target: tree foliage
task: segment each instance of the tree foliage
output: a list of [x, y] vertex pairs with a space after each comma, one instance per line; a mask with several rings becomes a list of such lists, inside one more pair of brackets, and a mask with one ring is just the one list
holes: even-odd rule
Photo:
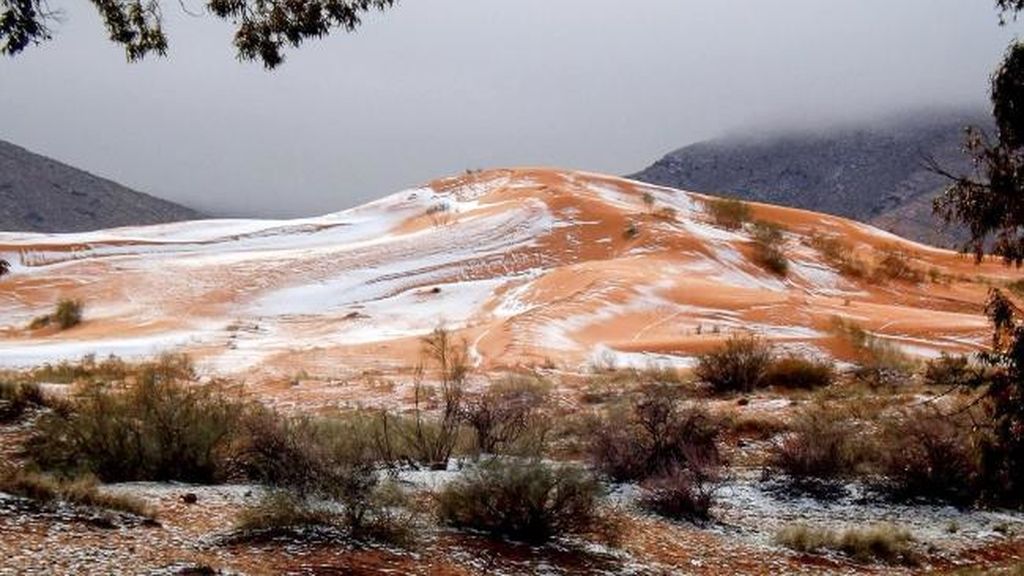
[[[205, 0], [204, 11], [235, 26], [233, 43], [241, 60], [261, 62], [270, 70], [283, 62], [285, 47], [298, 47], [307, 39], [324, 37], [337, 27], [350, 32], [359, 26], [367, 12], [391, 8], [397, 0]], [[91, 0], [106, 27], [111, 41], [124, 47], [129, 62], [139, 60], [151, 54], [164, 55], [168, 47], [168, 39], [163, 26], [161, 0]], [[0, 54], [15, 55], [32, 45], [52, 39], [51, 25], [60, 14], [50, 9], [46, 0], [0, 0]]]

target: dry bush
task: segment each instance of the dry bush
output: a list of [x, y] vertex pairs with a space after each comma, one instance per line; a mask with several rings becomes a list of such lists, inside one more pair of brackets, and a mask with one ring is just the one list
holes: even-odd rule
[[923, 376], [925, 384], [932, 386], [939, 386], [947, 388], [961, 388], [974, 387], [982, 383], [985, 377], [984, 368], [973, 364], [968, 356], [962, 355], [950, 355], [945, 352], [939, 357], [928, 361], [925, 365]]
[[53, 319], [62, 330], [71, 328], [81, 323], [84, 309], [84, 306], [81, 300], [73, 299], [60, 299], [57, 304], [56, 309], [53, 315]]
[[919, 283], [924, 280], [925, 274], [919, 269], [911, 264], [909, 256], [904, 252], [895, 247], [888, 247], [883, 251], [882, 256], [879, 260], [874, 272], [875, 279], [892, 280], [911, 283]]
[[101, 360], [90, 354], [83, 357], [77, 362], [62, 361], [56, 364], [47, 363], [30, 371], [27, 376], [31, 381], [53, 383], [97, 382], [113, 383], [124, 382], [128, 380], [137, 380], [151, 373], [166, 379], [175, 379], [185, 381], [193, 381], [196, 377], [195, 368], [190, 358], [183, 354], [164, 354], [155, 360], [135, 363], [129, 363], [116, 356], [111, 355]]
[[805, 524], [793, 524], [784, 527], [777, 533], [775, 539], [776, 543], [799, 552], [815, 554], [825, 551], [839, 552], [859, 562], [872, 562], [879, 561], [914, 566], [919, 563], [919, 559], [912, 546], [914, 539], [907, 530], [887, 524], [880, 524], [866, 528], [851, 528], [840, 533], [827, 529], [815, 528]]
[[[434, 469], [445, 469], [459, 438], [462, 427], [462, 408], [464, 397], [465, 382], [470, 370], [468, 355], [468, 344], [464, 341], [457, 341], [449, 331], [439, 327], [421, 340], [421, 365], [417, 367], [414, 385], [415, 407], [411, 426], [399, 426], [395, 429], [405, 437], [405, 442], [415, 450], [417, 460], [421, 465]], [[442, 404], [440, 417], [436, 421], [426, 416], [424, 403], [428, 395], [438, 390]], [[429, 376], [437, 382], [437, 386], [429, 386], [423, 380]]]
[[509, 377], [490, 385], [483, 393], [465, 398], [463, 409], [463, 418], [467, 425], [474, 430], [475, 451], [482, 454], [513, 453], [525, 453], [539, 454], [542, 450], [548, 425], [541, 411], [548, 398], [549, 388], [544, 382], [529, 378]]
[[41, 502], [66, 502], [79, 505], [127, 513], [139, 516], [148, 517], [153, 516], [145, 503], [138, 499], [126, 496], [104, 494], [99, 491], [97, 481], [91, 477], [82, 477], [71, 480], [64, 480], [41, 474], [26, 471], [22, 469], [0, 470], [0, 492], [6, 493]]
[[700, 356], [694, 372], [698, 380], [709, 385], [717, 392], [749, 392], [764, 385], [764, 376], [772, 363], [774, 355], [771, 346], [764, 340], [755, 336], [733, 336], [718, 349]]
[[838, 270], [842, 275], [853, 278], [865, 278], [869, 273], [869, 266], [855, 255], [853, 247], [837, 236], [827, 236], [814, 232], [808, 240], [808, 244], [817, 251], [827, 262]]
[[107, 482], [145, 480], [175, 480], [203, 483], [217, 482], [225, 477], [231, 463], [228, 454], [240, 421], [246, 413], [247, 405], [221, 384], [192, 385], [167, 377], [165, 369], [155, 365], [144, 369], [133, 382], [118, 387], [95, 384], [86, 385], [82, 392], [69, 399], [61, 409], [46, 414], [38, 421], [26, 447], [29, 458], [42, 468], [66, 475], [90, 473]]
[[767, 369], [763, 379], [763, 385], [779, 388], [811, 390], [831, 385], [836, 380], [836, 372], [831, 361], [819, 360], [793, 355], [787, 355], [773, 360]]
[[677, 211], [674, 207], [668, 206], [662, 206], [655, 211], [654, 215], [658, 218], [665, 221], [670, 222], [677, 222]]
[[714, 223], [719, 226], [733, 230], [737, 230], [743, 227], [743, 225], [751, 220], [752, 216], [752, 211], [749, 205], [741, 200], [729, 198], [710, 198], [705, 201], [705, 206]]
[[881, 475], [880, 488], [892, 496], [901, 499], [940, 501], [963, 505], [976, 501], [980, 495], [981, 456], [978, 435], [971, 422], [962, 417], [952, 417], [927, 409], [918, 409], [887, 420], [879, 432], [879, 471]]
[[784, 251], [785, 238], [784, 233], [785, 229], [774, 223], [759, 221], [753, 225], [752, 236], [755, 244], [755, 260], [763, 267], [775, 275], [782, 277], [787, 276], [789, 269], [789, 263]]
[[858, 366], [853, 373], [856, 379], [874, 388], [895, 386], [907, 382], [917, 366], [914, 361], [893, 344], [872, 334], [855, 322], [834, 316], [832, 323], [832, 332], [847, 340], [857, 353]]
[[30, 410], [41, 408], [47, 406], [47, 400], [38, 384], [27, 382], [20, 382], [0, 381], [0, 423], [15, 421]]
[[626, 412], [613, 413], [610, 418], [595, 423], [589, 448], [590, 458], [597, 469], [616, 481], [637, 481], [668, 474], [681, 469], [691, 469], [705, 474], [705, 468], [714, 468], [721, 462], [717, 444], [721, 426], [705, 410], [696, 407], [679, 408], [677, 390], [668, 386], [647, 386]]
[[790, 432], [770, 449], [768, 465], [770, 469], [783, 473], [790, 484], [801, 489], [813, 491], [829, 488], [855, 474], [865, 457], [862, 451], [865, 443], [856, 426], [843, 413], [820, 406], [814, 406], [799, 413], [790, 424]]
[[599, 506], [602, 489], [599, 482], [580, 468], [568, 465], [550, 465], [537, 460], [526, 461], [499, 459], [486, 460], [464, 472], [460, 478], [448, 484], [437, 496], [439, 521], [443, 524], [457, 528], [481, 531], [497, 537], [505, 537], [533, 544], [541, 544], [564, 536], [590, 533], [601, 524]]
[[642, 507], [664, 517], [677, 520], [706, 521], [710, 519], [710, 511], [714, 502], [715, 494], [721, 483], [717, 466], [690, 462], [685, 469], [676, 468], [665, 474], [645, 480], [641, 485], [639, 502]]

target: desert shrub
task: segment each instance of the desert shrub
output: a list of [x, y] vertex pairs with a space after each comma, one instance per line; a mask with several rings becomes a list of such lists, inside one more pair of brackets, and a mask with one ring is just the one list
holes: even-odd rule
[[714, 501], [715, 493], [720, 485], [717, 468], [709, 466], [696, 466], [692, 464], [684, 469], [676, 468], [665, 474], [646, 480], [641, 484], [639, 502], [643, 508], [667, 518], [679, 520], [704, 521], [710, 519], [710, 511]]
[[943, 501], [961, 505], [969, 504], [978, 498], [981, 461], [977, 435], [972, 425], [961, 418], [944, 415], [932, 410], [919, 409], [888, 420], [879, 432], [879, 444], [885, 449], [879, 452], [880, 487], [892, 496], [902, 499], [918, 499]]
[[858, 450], [859, 437], [857, 428], [844, 414], [819, 406], [803, 410], [790, 423], [790, 431], [770, 448], [768, 460], [769, 468], [784, 474], [789, 482], [796, 487], [813, 491], [831, 486], [835, 483], [851, 476], [862, 463], [862, 455]]
[[124, 380], [129, 376], [162, 364], [161, 371], [175, 370], [181, 378], [190, 379], [195, 375], [190, 359], [184, 355], [163, 355], [157, 361], [132, 364], [112, 355], [98, 362], [94, 355], [86, 355], [76, 362], [72, 362], [65, 360], [55, 364], [46, 363], [31, 370], [28, 375], [29, 379], [36, 382], [61, 383], [70, 383], [88, 381], [119, 382]]
[[384, 483], [374, 488], [357, 514], [344, 507], [339, 510], [332, 500], [318, 500], [287, 490], [272, 490], [265, 494], [257, 505], [242, 510], [237, 517], [234, 531], [224, 543], [237, 543], [286, 537], [310, 538], [310, 530], [319, 531], [323, 535], [391, 545], [408, 546], [414, 543], [417, 515], [405, 492], [392, 483]]
[[721, 426], [705, 410], [696, 407], [680, 408], [676, 391], [672, 386], [647, 386], [626, 412], [613, 413], [610, 418], [595, 422], [589, 448], [590, 458], [597, 469], [616, 481], [636, 481], [669, 474], [677, 470], [690, 470], [704, 474], [718, 465], [720, 460], [717, 444]]
[[894, 247], [889, 247], [883, 251], [882, 257], [879, 260], [875, 269], [875, 277], [881, 279], [885, 279], [911, 283], [921, 283], [924, 279], [924, 273], [919, 269], [912, 265], [908, 256], [905, 252]]
[[[415, 458], [421, 465], [435, 469], [445, 469], [459, 438], [462, 428], [463, 406], [465, 382], [470, 370], [468, 354], [468, 344], [464, 341], [457, 341], [452, 333], [440, 326], [429, 335], [421, 339], [421, 363], [418, 368], [414, 384], [415, 405], [411, 425], [396, 427], [397, 432], [403, 435], [405, 442], [415, 450]], [[427, 417], [425, 403], [429, 395], [439, 394], [441, 403], [439, 419]], [[429, 376], [436, 382], [436, 386], [428, 385], [423, 379]]]
[[[548, 389], [544, 384], [532, 379], [510, 377], [492, 384], [485, 392], [465, 399], [463, 410], [463, 419], [474, 431], [475, 448], [478, 453], [495, 454], [501, 451], [516, 451], [519, 447], [538, 455], [543, 445], [546, 424], [540, 411], [547, 399]], [[524, 442], [529, 436], [532, 441]]]
[[28, 382], [20, 382], [0, 381], [0, 423], [14, 421], [30, 410], [45, 406], [47, 401], [41, 389], [37, 384]]
[[695, 375], [700, 381], [710, 385], [717, 392], [749, 392], [764, 385], [764, 377], [773, 360], [773, 352], [771, 346], [761, 338], [754, 336], [735, 336], [726, 341], [719, 349], [700, 355], [695, 370]]
[[35, 330], [47, 327], [51, 324], [52, 320], [52, 316], [48, 314], [46, 315], [38, 316], [32, 319], [28, 326], [29, 330]]
[[66, 480], [21, 469], [0, 470], [0, 491], [13, 495], [41, 502], [65, 502], [85, 506], [128, 513], [139, 516], [151, 516], [151, 512], [141, 500], [135, 498], [101, 493], [98, 489], [98, 484], [95, 478], [89, 476]]
[[742, 228], [744, 224], [750, 221], [752, 217], [752, 211], [749, 205], [741, 200], [730, 198], [714, 198], [705, 200], [705, 206], [712, 220], [717, 225], [729, 229], [736, 230]]
[[854, 278], [863, 278], [869, 274], [869, 266], [855, 255], [853, 247], [837, 236], [830, 236], [814, 233], [808, 240], [808, 244], [813, 248], [818, 251], [827, 262], [838, 270], [842, 275]]
[[526, 462], [517, 460], [490, 459], [464, 472], [460, 478], [448, 484], [437, 496], [439, 521], [443, 524], [457, 528], [481, 531], [491, 535], [537, 544], [568, 535], [587, 533], [600, 523], [599, 505], [602, 489], [599, 482], [580, 468], [569, 465], [553, 465], [534, 460]]
[[81, 323], [82, 319], [84, 306], [81, 300], [73, 299], [60, 299], [53, 314], [53, 321], [63, 330], [69, 329]]
[[923, 377], [925, 384], [932, 386], [940, 386], [949, 388], [974, 386], [984, 378], [984, 371], [982, 367], [974, 365], [966, 355], [950, 355], [944, 352], [940, 357], [928, 361], [925, 365]]
[[781, 226], [770, 222], [758, 221], [753, 226], [752, 233], [755, 249], [755, 259], [760, 265], [769, 271], [781, 277], [785, 277], [788, 273], [789, 267], [789, 262], [785, 255], [784, 248], [785, 241], [784, 230]]
[[874, 335], [856, 323], [836, 316], [832, 322], [832, 329], [834, 333], [848, 341], [856, 353], [858, 365], [853, 374], [856, 379], [872, 387], [893, 386], [907, 381], [915, 367], [914, 361], [893, 344]]
[[640, 228], [638, 224], [634, 222], [628, 222], [625, 227], [623, 231], [623, 237], [628, 240], [634, 239], [638, 237], [640, 233]]
[[805, 524], [794, 524], [783, 527], [776, 535], [775, 540], [777, 544], [804, 553], [819, 553], [823, 551], [833, 551], [841, 553], [859, 562], [868, 562], [879, 561], [909, 565], [917, 565], [919, 559], [912, 546], [914, 539], [907, 530], [888, 524], [880, 524], [865, 528], [852, 528], [839, 533], [829, 529], [815, 528]]
[[107, 482], [143, 480], [173, 480], [208, 483], [222, 479], [228, 472], [228, 453], [235, 430], [246, 409], [246, 404], [231, 394], [222, 384], [193, 385], [166, 378], [156, 367], [141, 372], [135, 381], [118, 387], [96, 384], [87, 385], [82, 392], [69, 400], [63, 409], [46, 414], [38, 421], [26, 447], [30, 458], [42, 468], [66, 475], [90, 473]]
[[644, 191], [642, 194], [642, 200], [648, 211], [651, 212], [655, 209], [656, 198], [652, 191]]
[[796, 389], [815, 389], [831, 385], [836, 380], [836, 372], [832, 363], [826, 360], [819, 360], [793, 355], [787, 355], [773, 360], [765, 372], [763, 384], [772, 387]]
[[654, 215], [658, 218], [665, 221], [671, 222], [675, 222], [677, 219], [677, 211], [674, 207], [668, 206], [662, 206], [656, 210]]

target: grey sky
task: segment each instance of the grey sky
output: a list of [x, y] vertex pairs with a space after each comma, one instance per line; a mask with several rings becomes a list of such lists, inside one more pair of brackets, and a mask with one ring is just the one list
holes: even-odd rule
[[67, 16], [53, 41], [0, 62], [0, 137], [139, 189], [202, 209], [244, 215], [291, 216], [335, 211], [437, 177], [472, 168], [517, 165], [550, 165], [616, 173], [636, 171], [673, 148], [720, 134], [757, 128], [841, 122], [918, 108], [985, 105], [987, 78], [1018, 26], [999, 28], [992, 1], [969, 0], [403, 0], [395, 10], [373, 17], [354, 35], [337, 34], [289, 52], [285, 65], [269, 74], [259, 64], [236, 62], [227, 23], [184, 15], [173, 0], [164, 3], [171, 44], [169, 57], [128, 65], [120, 49], [110, 44], [92, 8], [79, 0], [54, 0]]

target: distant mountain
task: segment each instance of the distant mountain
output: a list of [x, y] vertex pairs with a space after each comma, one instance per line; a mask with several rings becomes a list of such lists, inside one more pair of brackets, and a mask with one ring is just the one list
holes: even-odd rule
[[965, 237], [961, 230], [946, 230], [932, 212], [932, 201], [949, 185], [945, 179], [927, 170], [921, 161], [930, 156], [953, 173], [966, 173], [971, 165], [962, 150], [964, 126], [971, 125], [990, 126], [991, 120], [981, 113], [909, 115], [891, 122], [828, 130], [790, 132], [752, 138], [732, 137], [695, 144], [670, 153], [632, 178], [646, 182], [700, 192], [723, 193], [751, 200], [808, 209], [860, 220], [911, 239], [946, 247], [954, 246]]
[[161, 223], [201, 218], [202, 214], [183, 206], [138, 192], [116, 183], [0, 140], [0, 231], [63, 232], [76, 232], [123, 226]]

